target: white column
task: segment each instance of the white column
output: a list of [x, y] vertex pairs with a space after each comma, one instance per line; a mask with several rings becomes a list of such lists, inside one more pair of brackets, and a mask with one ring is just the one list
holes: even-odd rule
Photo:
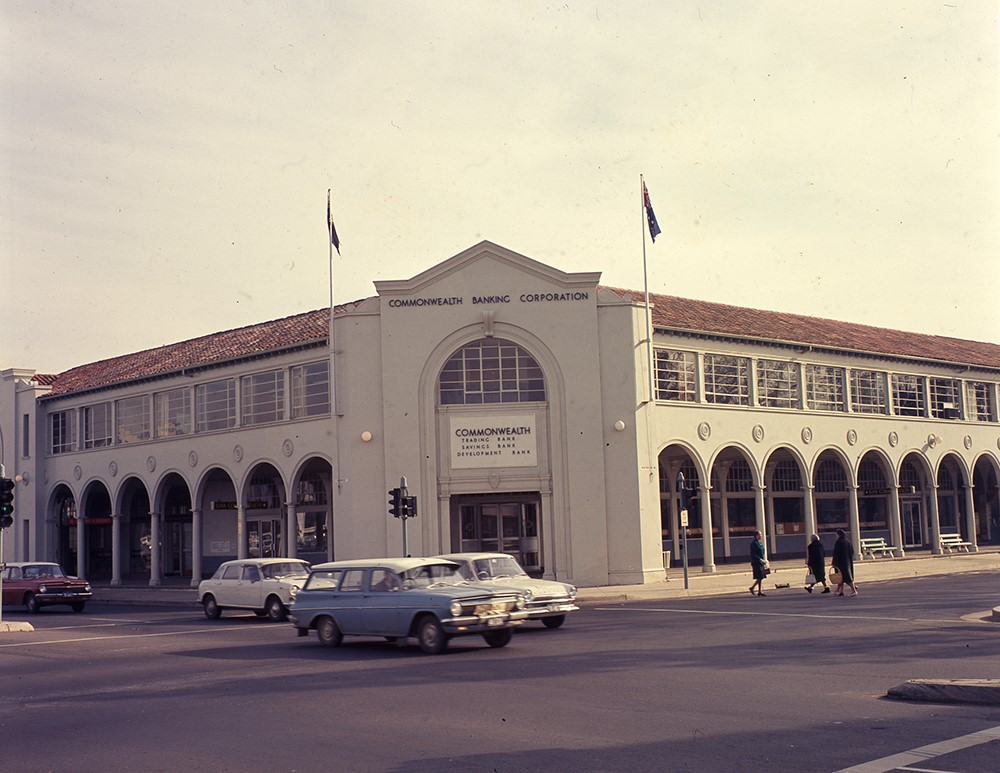
[[85, 560], [86, 554], [85, 518], [82, 510], [78, 509], [77, 514], [77, 556], [76, 577], [86, 578], [86, 562]]
[[900, 557], [904, 557], [905, 553], [903, 542], [903, 537], [901, 521], [901, 514], [899, 504], [899, 485], [894, 485], [891, 489], [889, 504], [889, 511], [888, 515], [891, 539], [891, 543], [896, 547]]
[[294, 503], [286, 503], [286, 555], [290, 558], [297, 558], [297, 534], [296, 507]]
[[860, 544], [860, 526], [858, 500], [858, 486], [852, 484], [849, 488], [849, 529], [851, 537], [851, 541], [855, 556], [861, 559]]
[[248, 556], [247, 531], [247, 523], [246, 510], [241, 501], [237, 508], [237, 559], [246, 559]]
[[712, 520], [711, 487], [702, 483], [700, 487], [702, 529], [703, 533], [703, 573], [714, 573], [716, 568], [714, 553], [714, 540], [712, 526]]
[[156, 512], [150, 512], [150, 548], [151, 552], [150, 573], [149, 585], [153, 587], [161, 586], [162, 582], [162, 574], [161, 561], [162, 555], [160, 514]]
[[760, 531], [765, 537], [764, 544], [767, 544], [766, 538], [767, 532], [765, 520], [765, 491], [763, 487], [759, 487], [755, 489], [755, 513], [756, 529]]
[[202, 537], [203, 528], [202, 521], [202, 512], [199, 508], [191, 510], [192, 518], [192, 570], [191, 587], [197, 587], [201, 580], [203, 572]]
[[122, 519], [120, 513], [112, 513], [112, 571], [111, 586], [120, 586], [122, 582], [121, 561], [122, 563], [121, 548], [121, 523]]
[[809, 485], [804, 488], [804, 524], [806, 533], [805, 540], [805, 545], [809, 545], [811, 535], [817, 532], [817, 526], [815, 510], [815, 500], [814, 496], [815, 490], [814, 486]]
[[965, 487], [965, 503], [967, 531], [967, 541], [971, 542], [970, 552], [978, 552], [978, 545], [976, 529], [976, 523], [974, 507], [973, 489], [971, 483]]
[[940, 529], [940, 517], [938, 501], [938, 487], [936, 483], [930, 487], [929, 513], [931, 533], [931, 545], [932, 555], [940, 555], [942, 552], [940, 541], [941, 530]]

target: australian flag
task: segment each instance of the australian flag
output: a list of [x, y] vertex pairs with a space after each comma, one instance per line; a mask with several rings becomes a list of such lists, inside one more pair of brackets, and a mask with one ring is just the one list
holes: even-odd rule
[[655, 237], [660, 234], [661, 230], [658, 224], [645, 183], [643, 183], [643, 202], [647, 217], [649, 231], [652, 240], [655, 244]]

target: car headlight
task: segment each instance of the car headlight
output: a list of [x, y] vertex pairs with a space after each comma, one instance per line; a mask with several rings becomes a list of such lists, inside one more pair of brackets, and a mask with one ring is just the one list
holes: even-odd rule
[[91, 590], [91, 586], [88, 582], [84, 587], [84, 592], [90, 592]]
[[523, 610], [526, 605], [525, 596], [518, 595], [516, 602], [516, 606], [518, 610]]
[[525, 600], [530, 601], [533, 599], [533, 591], [530, 589], [526, 589], [524, 593], [524, 596]]
[[299, 586], [297, 585], [291, 585], [289, 593], [290, 593], [290, 597], [294, 599], [297, 594], [299, 590]]
[[568, 586], [568, 590], [569, 596], [571, 599], [575, 599], [577, 595], [577, 588], [574, 586]]
[[450, 614], [454, 617], [460, 616], [462, 611], [462, 606], [460, 602], [456, 601], [452, 601], [450, 605]]

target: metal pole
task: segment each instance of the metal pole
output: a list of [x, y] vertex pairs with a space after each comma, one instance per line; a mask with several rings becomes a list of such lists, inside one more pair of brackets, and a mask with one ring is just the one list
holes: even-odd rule
[[684, 585], [685, 590], [689, 589], [688, 557], [687, 538], [687, 523], [688, 511], [686, 506], [685, 483], [685, 478], [683, 472], [679, 471], [677, 477], [676, 485], [678, 494], [678, 499], [680, 507], [679, 522], [681, 530], [683, 563]]
[[[401, 515], [402, 525], [403, 551], [403, 556], [408, 558], [407, 533], [406, 515]], [[405, 476], [400, 478], [400, 501], [403, 502], [408, 495], [407, 490], [407, 482]]]

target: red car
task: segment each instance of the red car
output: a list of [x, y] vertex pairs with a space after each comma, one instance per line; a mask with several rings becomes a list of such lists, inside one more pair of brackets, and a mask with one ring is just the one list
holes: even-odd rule
[[37, 613], [42, 606], [64, 604], [71, 606], [73, 612], [82, 612], [86, 602], [92, 597], [91, 586], [86, 580], [67, 576], [58, 564], [46, 562], [13, 562], [5, 564], [2, 573], [2, 604], [23, 605], [28, 613]]

